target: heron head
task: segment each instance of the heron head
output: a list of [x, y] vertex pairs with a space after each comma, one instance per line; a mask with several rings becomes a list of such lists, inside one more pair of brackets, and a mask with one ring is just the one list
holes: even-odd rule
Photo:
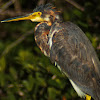
[[59, 13], [58, 15], [59, 12], [54, 9], [56, 8], [52, 6], [54, 5], [48, 4], [44, 5], [41, 5], [33, 10], [33, 13], [25, 15], [26, 16], [21, 16], [8, 19], [1, 21], [2, 22], [9, 22], [13, 21], [26, 20], [31, 20], [33, 22], [51, 22], [57, 20], [55, 19], [59, 19]]

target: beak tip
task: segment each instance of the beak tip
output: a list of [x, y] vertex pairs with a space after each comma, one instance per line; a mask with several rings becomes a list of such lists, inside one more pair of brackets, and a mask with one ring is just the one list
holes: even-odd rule
[[0, 22], [2, 23], [7, 22], [5, 20], [1, 20]]
[[2, 24], [4, 21], [1, 21]]

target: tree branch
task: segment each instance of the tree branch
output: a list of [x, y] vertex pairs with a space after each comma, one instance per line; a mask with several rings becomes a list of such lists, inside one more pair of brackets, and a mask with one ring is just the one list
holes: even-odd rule
[[84, 8], [77, 3], [72, 0], [66, 0], [66, 1], [78, 9], [82, 11], [84, 11]]
[[10, 0], [4, 4], [0, 7], [0, 13], [1, 13], [5, 10], [11, 5], [14, 3]]
[[14, 3], [14, 7], [16, 12], [19, 13], [21, 12], [21, 7], [19, 1], [20, 0], [12, 0]]

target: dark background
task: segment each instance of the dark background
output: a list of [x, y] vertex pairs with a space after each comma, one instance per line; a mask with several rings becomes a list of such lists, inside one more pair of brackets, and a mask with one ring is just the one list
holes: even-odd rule
[[[34, 40], [34, 28], [37, 23], [33, 23], [30, 21], [19, 21], [21, 22], [1, 23], [0, 24], [0, 100], [84, 100], [80, 98], [79, 98], [66, 77], [52, 64], [51, 63], [49, 59], [42, 54], [40, 50], [37, 46]], [[96, 51], [99, 58], [100, 58], [100, 0], [47, 0], [0, 0], [0, 20], [4, 20], [4, 19], [13, 17], [23, 15], [30, 13], [32, 13], [33, 9], [41, 4], [52, 3], [59, 11], [60, 9], [64, 21], [70, 21], [78, 25], [85, 33], [92, 43], [92, 44]]]

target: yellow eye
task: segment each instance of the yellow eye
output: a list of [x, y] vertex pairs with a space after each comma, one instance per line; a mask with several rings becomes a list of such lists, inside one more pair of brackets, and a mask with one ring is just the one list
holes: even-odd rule
[[40, 12], [36, 12], [32, 14], [33, 17], [37, 16], [41, 16], [42, 13]]

